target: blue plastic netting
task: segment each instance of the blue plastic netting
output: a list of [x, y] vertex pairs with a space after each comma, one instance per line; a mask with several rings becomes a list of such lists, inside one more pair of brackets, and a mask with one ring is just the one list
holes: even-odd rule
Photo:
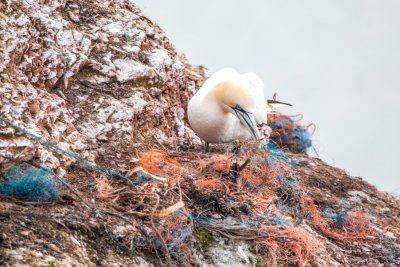
[[59, 199], [59, 195], [54, 181], [53, 176], [50, 170], [46, 168], [22, 167], [11, 167], [3, 176], [7, 179], [0, 184], [0, 195], [13, 196], [19, 199], [35, 202], [44, 202]]
[[302, 115], [299, 119], [299, 115], [292, 116], [280, 114], [274, 114], [269, 117], [269, 126], [271, 127], [272, 131], [270, 138], [280, 146], [280, 147], [288, 149], [293, 152], [304, 152], [312, 147], [312, 140], [313, 130], [315, 130], [314, 124], [305, 125], [300, 122]]

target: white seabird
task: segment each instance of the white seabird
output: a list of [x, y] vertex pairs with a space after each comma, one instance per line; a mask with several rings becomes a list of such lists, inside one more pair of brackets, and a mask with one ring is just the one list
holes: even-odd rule
[[229, 68], [225, 68], [212, 75], [192, 98], [189, 102], [188, 107], [188, 117], [190, 125], [196, 134], [207, 143], [222, 143], [231, 142], [237, 140], [244, 140], [253, 138], [257, 140], [261, 138], [257, 125], [267, 123], [267, 103], [264, 93], [264, 85], [262, 81], [256, 74], [252, 73], [239, 74], [236, 70]]

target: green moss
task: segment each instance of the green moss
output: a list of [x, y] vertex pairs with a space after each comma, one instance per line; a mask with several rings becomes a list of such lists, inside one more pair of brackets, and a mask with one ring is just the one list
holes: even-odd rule
[[87, 242], [85, 242], [87, 251], [88, 251], [88, 255], [93, 257], [97, 256], [97, 253], [98, 245], [95, 240], [89, 238], [89, 239], [84, 240]]
[[253, 246], [249, 248], [249, 251], [256, 257], [249, 257], [249, 261], [257, 267], [260, 267], [267, 266], [267, 255], [265, 252], [261, 250], [258, 250]]
[[14, 138], [14, 133], [12, 132], [0, 132], [0, 135], [1, 139], [8, 140], [10, 140]]
[[88, 67], [87, 67], [85, 68], [84, 68], [77, 73], [75, 77], [78, 80], [88, 80], [96, 76], [104, 76], [99, 72], [94, 70]]
[[296, 263], [284, 262], [286, 263], [281, 263], [277, 265], [280, 267], [295, 267], [300, 266]]
[[253, 257], [249, 256], [248, 258], [248, 262], [249, 261], [251, 265], [254, 265], [255, 263], [253, 259]]
[[156, 77], [151, 78], [145, 77], [141, 77], [143, 78], [138, 78], [134, 80], [131, 80], [123, 84], [125, 85], [132, 88], [142, 88], [149, 89], [153, 87], [161, 88], [162, 86], [162, 82]]
[[209, 252], [212, 245], [215, 240], [211, 233], [208, 231], [204, 229], [197, 229], [194, 233], [193, 235], [196, 242], [194, 243], [194, 247], [199, 250], [203, 253], [207, 253]]
[[256, 255], [256, 259], [255, 266], [257, 267], [261, 267], [268, 266], [266, 258], [262, 256], [259, 254]]
[[[162, 88], [163, 84], [161, 79], [159, 77], [155, 76], [151, 78], [147, 77], [141, 77], [121, 84], [125, 86], [132, 89], [138, 88], [142, 88], [149, 89], [153, 87]], [[89, 67], [87, 67], [82, 69], [79, 73], [74, 76], [74, 79], [77, 80], [82, 81], [89, 80], [97, 76], [104, 76], [104, 75], [97, 71]], [[117, 82], [116, 78], [110, 78], [109, 82], [106, 83], [110, 84], [115, 83]]]
[[36, 258], [37, 258], [35, 254], [31, 251], [28, 251], [23, 253], [23, 262], [28, 264], [32, 264], [32, 263], [36, 262]]

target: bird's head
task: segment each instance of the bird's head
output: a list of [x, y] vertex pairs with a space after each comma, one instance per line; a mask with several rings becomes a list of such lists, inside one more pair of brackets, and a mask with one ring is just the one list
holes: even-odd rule
[[254, 115], [257, 108], [256, 101], [250, 91], [242, 85], [231, 81], [227, 81], [219, 83], [215, 86], [212, 92], [212, 96], [224, 111], [228, 113], [231, 113], [237, 117], [241, 122], [249, 131], [252, 134], [253, 138], [257, 140], [261, 138]]

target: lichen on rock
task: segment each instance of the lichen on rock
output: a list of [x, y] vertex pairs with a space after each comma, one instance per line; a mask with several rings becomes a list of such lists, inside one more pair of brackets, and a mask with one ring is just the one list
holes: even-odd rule
[[[184, 120], [184, 108], [195, 89], [195, 82], [201, 81], [204, 74], [201, 68], [186, 67], [188, 64], [183, 56], [178, 54], [160, 28], [142, 15], [131, 1], [31, 1], [11, 0], [0, 3], [2, 32], [0, 47], [3, 52], [0, 56], [1, 84], [1, 114], [21, 126], [64, 148], [81, 151], [86, 150], [95, 155], [97, 141], [113, 141], [118, 147], [118, 139], [134, 143], [138, 141], [135, 133], [140, 132], [141, 138], [151, 136], [161, 140], [163, 144], [176, 144], [183, 145], [198, 143], [197, 139]], [[20, 135], [10, 128], [2, 128], [2, 135], [16, 142], [15, 147], [1, 146], [0, 153], [8, 158], [30, 160], [37, 158], [38, 162], [53, 168], [60, 167], [58, 160], [51, 152], [44, 157], [41, 148], [35, 147], [31, 141]]]

